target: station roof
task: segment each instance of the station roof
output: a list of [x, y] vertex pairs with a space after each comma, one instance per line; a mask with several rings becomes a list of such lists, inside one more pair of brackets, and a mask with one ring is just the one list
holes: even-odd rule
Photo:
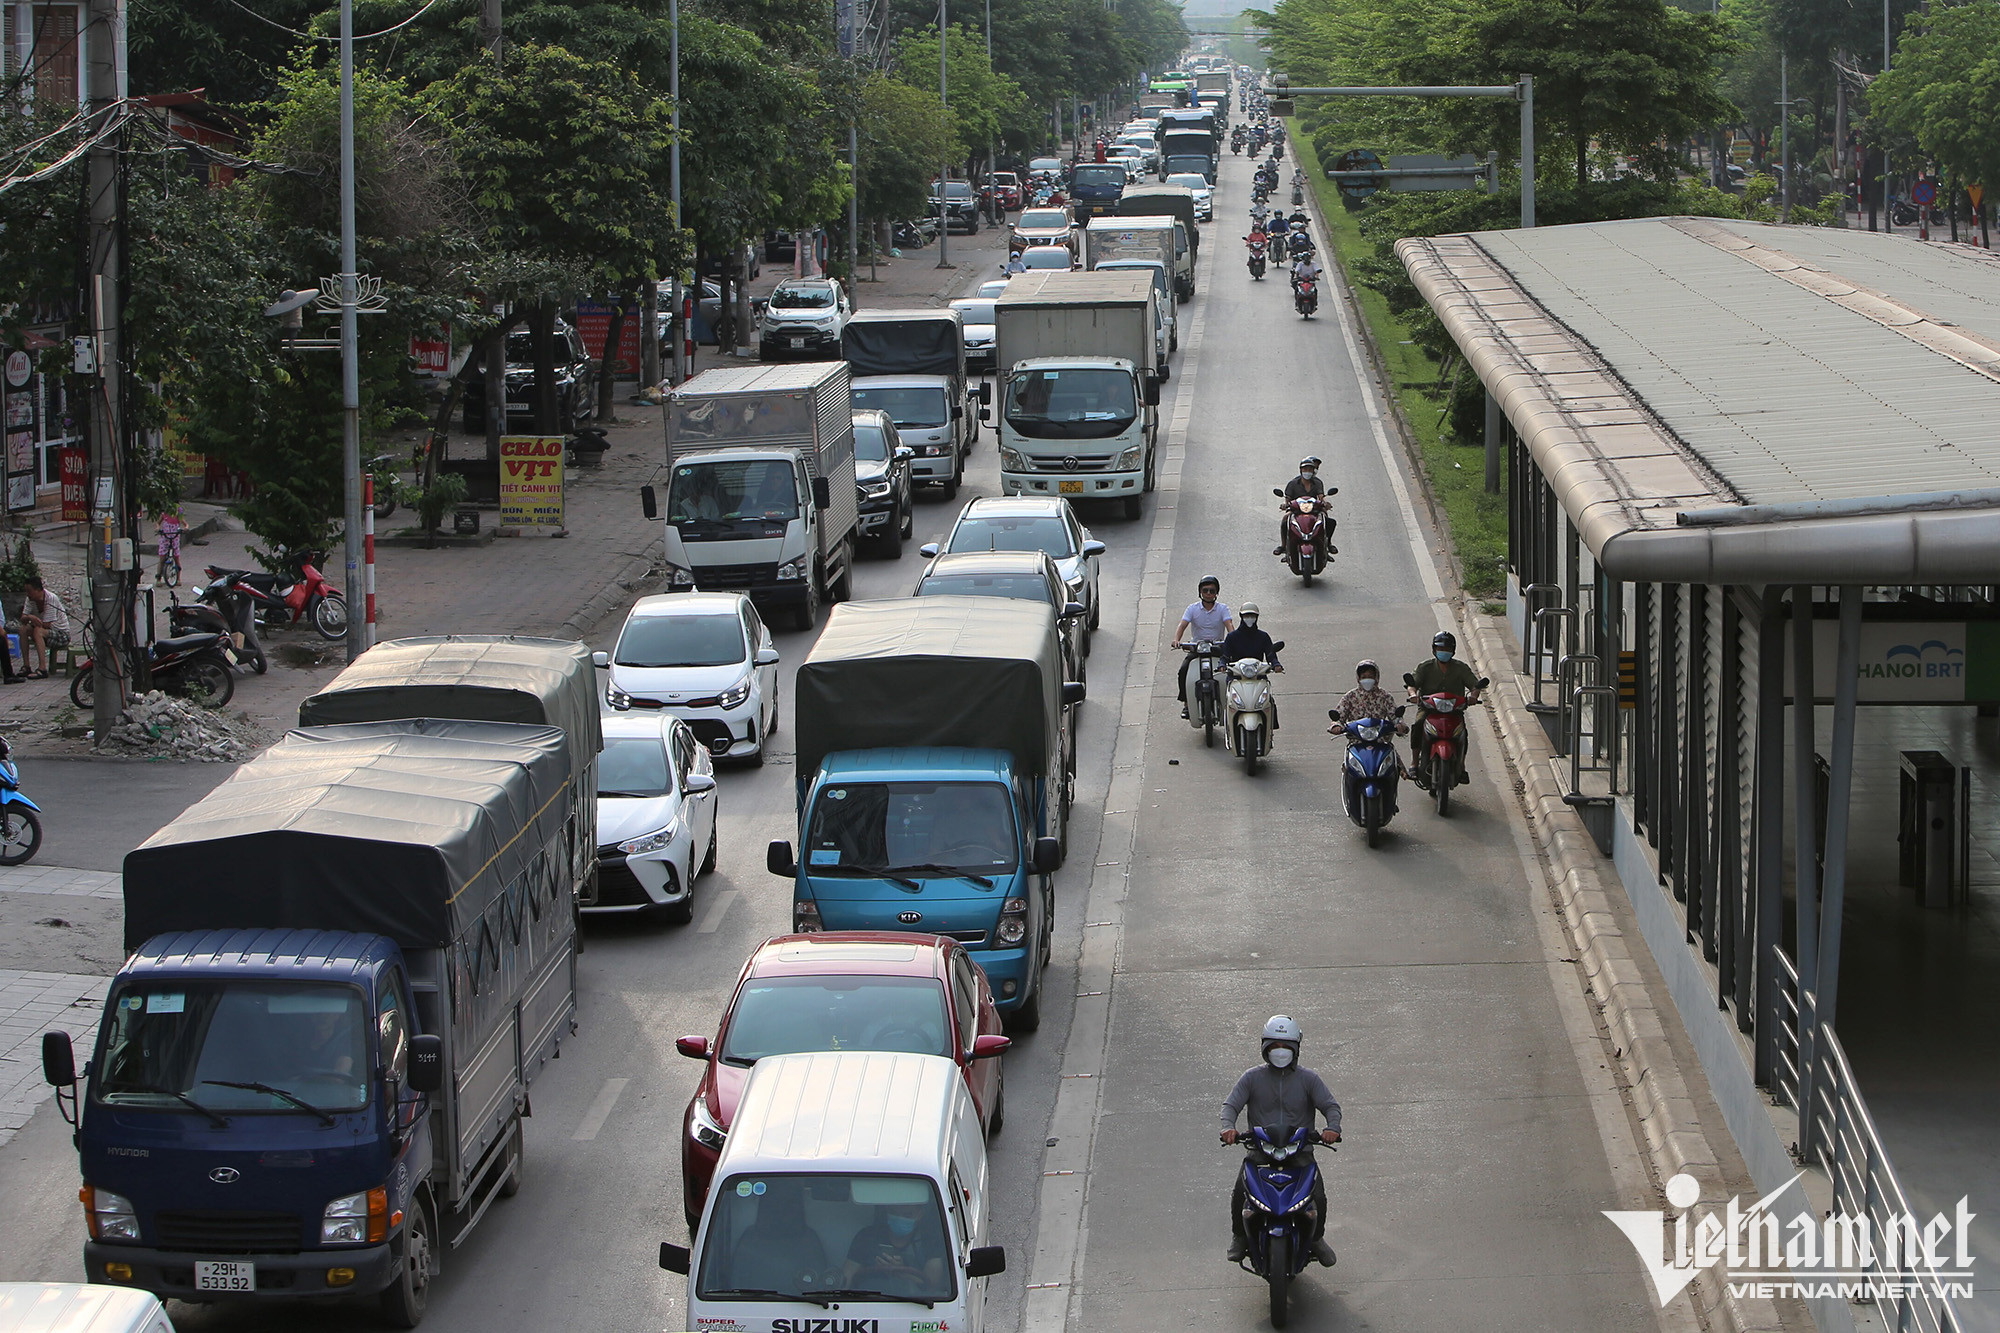
[[1717, 583], [1992, 583], [2000, 569], [2000, 259], [1975, 247], [1926, 243], [1890, 234], [1697, 218], [1657, 218], [1402, 240], [1396, 253], [1521, 437], [1595, 558], [1620, 579]]

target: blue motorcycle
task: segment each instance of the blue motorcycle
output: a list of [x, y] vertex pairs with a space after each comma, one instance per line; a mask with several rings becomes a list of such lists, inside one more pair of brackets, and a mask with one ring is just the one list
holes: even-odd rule
[[1311, 1243], [1319, 1221], [1310, 1212], [1318, 1173], [1311, 1149], [1321, 1141], [1310, 1129], [1297, 1129], [1283, 1145], [1276, 1142], [1261, 1126], [1238, 1140], [1246, 1150], [1243, 1179], [1246, 1204], [1244, 1224], [1247, 1254], [1242, 1266], [1267, 1281], [1270, 1297], [1270, 1318], [1273, 1328], [1283, 1328], [1287, 1322], [1289, 1284], [1313, 1259]]
[[21, 865], [31, 860], [39, 849], [42, 839], [38, 805], [20, 790], [17, 766], [4, 739], [0, 737], [0, 866]]
[[1397, 792], [1402, 766], [1394, 746], [1397, 722], [1404, 710], [1398, 706], [1395, 716], [1387, 719], [1363, 718], [1341, 724], [1335, 712], [1329, 714], [1347, 737], [1348, 749], [1342, 766], [1344, 807], [1349, 818], [1365, 830], [1369, 848], [1378, 846], [1379, 833], [1397, 814]]

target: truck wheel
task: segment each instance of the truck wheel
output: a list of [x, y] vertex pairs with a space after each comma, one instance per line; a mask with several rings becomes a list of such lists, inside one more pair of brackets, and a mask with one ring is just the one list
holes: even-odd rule
[[816, 629], [819, 616], [819, 588], [817, 576], [810, 573], [806, 581], [806, 591], [805, 600], [795, 609], [795, 626], [799, 631], [811, 632]]
[[852, 600], [854, 551], [850, 542], [843, 561], [841, 572], [829, 589], [829, 601], [835, 603]]
[[409, 1329], [419, 1326], [425, 1312], [430, 1282], [435, 1273], [435, 1249], [427, 1194], [420, 1194], [412, 1201], [398, 1254], [400, 1265], [397, 1275], [380, 1296], [383, 1320], [394, 1327]]
[[1138, 521], [1143, 516], [1143, 501], [1140, 495], [1135, 494], [1126, 496], [1123, 501], [1123, 509], [1124, 517], [1129, 521]]
[[1004, 1018], [1004, 1025], [1011, 1031], [1018, 1033], [1032, 1033], [1038, 1030], [1041, 1024], [1041, 999], [1039, 978], [1032, 968], [1033, 989], [1022, 1005]]
[[524, 1172], [524, 1127], [518, 1116], [514, 1123], [509, 1146], [509, 1165], [498, 1188], [499, 1197], [512, 1198], [519, 1194], [522, 1185]]
[[963, 471], [963, 458], [955, 458], [953, 471], [951, 477], [943, 485], [943, 497], [947, 500], [955, 499], [959, 492]]

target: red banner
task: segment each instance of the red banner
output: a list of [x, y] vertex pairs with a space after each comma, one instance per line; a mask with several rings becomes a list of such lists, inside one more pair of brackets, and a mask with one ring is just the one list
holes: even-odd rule
[[[602, 360], [609, 331], [613, 308], [611, 304], [586, 302], [578, 304], [576, 326], [583, 340], [587, 355], [594, 360]], [[626, 310], [614, 372], [617, 376], [636, 376], [639, 367], [642, 311], [635, 300]]]
[[89, 504], [86, 449], [67, 445], [59, 450], [62, 515], [62, 522], [86, 522], [89, 518]]
[[451, 349], [450, 337], [448, 327], [443, 338], [429, 339], [413, 335], [410, 341], [409, 354], [415, 363], [415, 372], [420, 375], [443, 376], [449, 374]]

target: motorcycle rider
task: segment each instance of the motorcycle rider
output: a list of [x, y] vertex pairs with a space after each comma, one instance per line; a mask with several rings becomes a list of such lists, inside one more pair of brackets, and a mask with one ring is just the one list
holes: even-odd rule
[[[1273, 1015], [1261, 1030], [1262, 1063], [1244, 1072], [1221, 1107], [1221, 1142], [1232, 1145], [1238, 1142], [1237, 1118], [1247, 1110], [1250, 1127], [1265, 1129], [1275, 1142], [1285, 1143], [1298, 1128], [1311, 1129], [1316, 1111], [1327, 1121], [1318, 1138], [1327, 1145], [1340, 1142], [1341, 1109], [1322, 1078], [1316, 1072], [1297, 1065], [1303, 1035], [1297, 1021], [1286, 1015]], [[1333, 1266], [1336, 1256], [1324, 1238], [1326, 1203], [1322, 1177], [1315, 1180], [1312, 1196], [1314, 1231], [1310, 1249], [1323, 1266]], [[1244, 1230], [1245, 1190], [1239, 1170], [1231, 1204], [1232, 1239], [1226, 1256], [1232, 1263], [1240, 1263], [1249, 1250]]]
[[1294, 257], [1290, 275], [1291, 284], [1295, 295], [1303, 282], [1310, 281], [1317, 282], [1322, 272], [1314, 253], [1309, 250]]
[[[1275, 642], [1269, 634], [1259, 628], [1260, 610], [1255, 602], [1246, 602], [1238, 610], [1239, 624], [1222, 642], [1222, 655], [1225, 662], [1233, 662], [1247, 658], [1268, 663], [1272, 673], [1282, 673], [1284, 668], [1278, 659]], [[1278, 727], [1276, 704], [1274, 695], [1271, 700], [1271, 728], [1274, 732]]]
[[[1477, 675], [1470, 666], [1456, 658], [1456, 637], [1451, 632], [1440, 630], [1432, 639], [1432, 656], [1417, 664], [1411, 674], [1409, 697], [1414, 700], [1426, 695], [1445, 693], [1462, 694], [1472, 703], [1479, 699], [1480, 687]], [[1427, 764], [1429, 731], [1420, 712], [1418, 720], [1410, 731], [1412, 755], [1412, 776], [1419, 785], [1428, 786]], [[1461, 770], [1459, 782], [1469, 781], [1469, 776]]]
[[[1174, 635], [1173, 644], [1178, 646], [1191, 629], [1193, 634], [1189, 642], [1223, 642], [1235, 627], [1234, 614], [1228, 606], [1219, 602], [1220, 579], [1210, 574], [1198, 582], [1198, 600], [1185, 610]], [[1181, 716], [1188, 720], [1187, 677], [1194, 660], [1194, 653], [1184, 654], [1179, 673], [1178, 695], [1182, 706]]]
[[[1346, 723], [1363, 719], [1395, 720], [1398, 703], [1394, 697], [1380, 688], [1380, 673], [1378, 665], [1372, 660], [1364, 659], [1355, 665], [1356, 686], [1344, 695], [1331, 711], [1332, 723], [1328, 729], [1331, 734], [1342, 734]], [[1408, 725], [1397, 719], [1395, 726], [1396, 734], [1407, 734]]]
[[[1299, 498], [1306, 496], [1324, 500], [1329, 490], [1317, 474], [1322, 462], [1318, 456], [1308, 456], [1298, 463], [1299, 474], [1286, 485], [1283, 498], [1286, 505]], [[1285, 556], [1286, 519], [1281, 511], [1280, 541], [1273, 554], [1280, 557]], [[1336, 525], [1334, 520], [1328, 515], [1325, 528], [1330, 535]], [[1338, 554], [1338, 548], [1329, 541], [1328, 555]]]
[[1305, 221], [1295, 218], [1291, 221], [1287, 243], [1287, 249], [1291, 258], [1295, 260], [1314, 253], [1316, 248], [1310, 236]]

